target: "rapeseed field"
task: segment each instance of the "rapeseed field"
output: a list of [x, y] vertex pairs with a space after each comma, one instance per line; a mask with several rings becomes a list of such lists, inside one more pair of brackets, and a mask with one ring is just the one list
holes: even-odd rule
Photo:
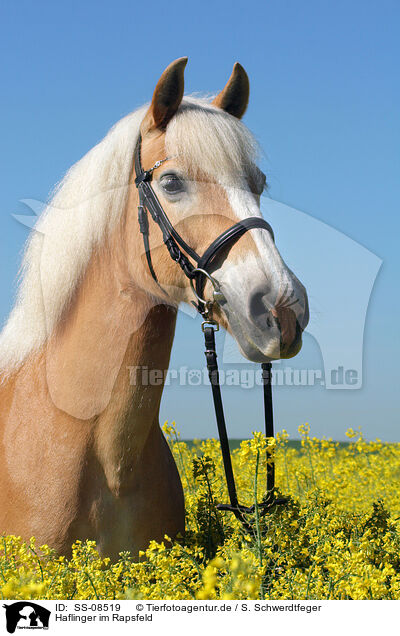
[[180, 472], [186, 499], [186, 535], [173, 541], [166, 536], [160, 544], [153, 540], [135, 561], [129, 553], [121, 553], [117, 563], [98, 555], [94, 541], [75, 542], [70, 559], [58, 556], [48, 546], [36, 546], [34, 537], [27, 543], [15, 535], [0, 538], [0, 594], [3, 599], [283, 599], [400, 599], [400, 445], [365, 440], [360, 431], [349, 430], [347, 446], [331, 440], [311, 437], [308, 425], [300, 426], [301, 445], [297, 448], [290, 444], [285, 430], [270, 440], [258, 432], [232, 452], [240, 502], [249, 506], [265, 497], [266, 464], [265, 455], [267, 447], [275, 461], [278, 496], [286, 498], [286, 503], [273, 508], [263, 517], [258, 506], [249, 518], [253, 531], [246, 531], [231, 513], [218, 511], [215, 503], [228, 502], [219, 445], [216, 440], [194, 441], [193, 445], [181, 441], [174, 425], [165, 424], [164, 429]]

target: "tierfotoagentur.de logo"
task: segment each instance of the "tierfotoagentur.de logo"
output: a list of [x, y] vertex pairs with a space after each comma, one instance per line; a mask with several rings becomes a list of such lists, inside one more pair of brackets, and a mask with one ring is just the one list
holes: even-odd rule
[[12, 634], [15, 633], [16, 629], [48, 629], [51, 611], [33, 602], [21, 601], [9, 604], [4, 604], [6, 619], [6, 626], [7, 632]]

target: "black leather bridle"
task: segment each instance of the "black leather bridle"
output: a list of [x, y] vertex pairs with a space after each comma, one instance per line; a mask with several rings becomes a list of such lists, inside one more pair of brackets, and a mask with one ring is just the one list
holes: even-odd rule
[[[261, 503], [248, 507], [239, 504], [233, 472], [221, 395], [215, 341], [215, 333], [220, 327], [211, 317], [209, 313], [213, 303], [218, 301], [220, 290], [217, 281], [211, 276], [210, 271], [217, 257], [223, 249], [234, 244], [250, 229], [259, 228], [267, 230], [274, 241], [273, 229], [262, 217], [251, 217], [243, 219], [226, 230], [213, 241], [201, 257], [189, 246], [174, 228], [164, 210], [151, 184], [154, 170], [161, 166], [167, 159], [159, 160], [150, 170], [144, 171], [141, 162], [141, 135], [138, 136], [135, 152], [135, 183], [139, 194], [138, 217], [140, 231], [143, 237], [146, 258], [151, 275], [161, 288], [152, 264], [149, 242], [149, 224], [148, 213], [162, 231], [163, 241], [172, 259], [178, 264], [189, 279], [197, 300], [194, 304], [203, 318], [202, 329], [205, 339], [205, 352], [209, 376], [212, 388], [215, 411], [229, 496], [231, 504], [217, 504], [218, 509], [232, 511], [242, 523], [247, 531], [253, 532], [252, 526], [244, 515], [254, 513], [263, 515], [274, 505], [286, 501], [274, 498], [275, 476], [271, 453], [267, 449], [267, 482], [266, 495]], [[262, 375], [264, 391], [265, 434], [268, 439], [274, 437], [271, 380], [271, 363], [262, 363]], [[204, 286], [208, 278], [214, 287], [214, 301], [203, 300]]]

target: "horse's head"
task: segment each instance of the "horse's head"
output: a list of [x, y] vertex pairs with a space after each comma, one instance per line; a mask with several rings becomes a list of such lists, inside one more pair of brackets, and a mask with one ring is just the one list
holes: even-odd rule
[[[141, 124], [141, 160], [144, 171], [156, 165], [152, 177], [152, 187], [176, 231], [193, 250], [201, 255], [220, 234], [237, 222], [249, 217], [260, 217], [260, 197], [265, 185], [265, 177], [256, 165], [256, 145], [250, 133], [240, 121], [247, 107], [249, 92], [248, 78], [243, 68], [236, 63], [226, 86], [211, 104], [204, 100], [183, 98], [185, 57], [170, 64], [164, 72], [156, 86], [151, 104]], [[213, 306], [213, 318], [233, 334], [243, 354], [249, 359], [257, 362], [294, 356], [301, 349], [301, 336], [309, 317], [307, 295], [304, 287], [283, 261], [271, 234], [263, 228], [255, 228], [245, 233], [240, 239], [219, 252], [212, 265], [211, 274], [218, 282], [221, 292]], [[142, 242], [140, 265], [136, 272], [143, 287], [154, 295], [174, 304], [193, 301], [194, 297], [188, 279], [180, 268], [171, 258], [163, 242], [160, 228], [150, 218], [149, 241], [152, 264], [158, 283], [151, 277]], [[204, 289], [204, 300], [213, 300], [213, 287], [208, 279]], [[131, 210], [134, 217], [136, 208], [132, 205]]]

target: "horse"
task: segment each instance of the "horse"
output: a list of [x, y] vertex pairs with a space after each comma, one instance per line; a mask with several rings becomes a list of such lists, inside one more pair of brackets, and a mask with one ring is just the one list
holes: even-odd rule
[[[75, 539], [95, 539], [100, 554], [116, 558], [125, 549], [135, 555], [151, 541], [185, 534], [184, 497], [178, 471], [158, 422], [163, 383], [131, 382], [131, 367], [161, 370], [163, 379], [168, 368], [179, 304], [195, 300], [189, 279], [168, 254], [159, 227], [149, 218], [149, 246], [155, 279], [150, 272], [138, 223], [138, 193], [135, 183], [135, 147], [141, 135], [141, 160], [145, 170], [152, 169], [153, 187], [174, 228], [197, 253], [202, 253], [213, 240], [234, 223], [252, 216], [261, 217], [260, 196], [267, 180], [256, 164], [259, 151], [254, 136], [241, 121], [249, 100], [249, 79], [243, 67], [237, 62], [225, 87], [214, 99], [184, 95], [184, 69], [188, 58], [179, 58], [165, 69], [155, 87], [151, 102], [121, 119], [106, 136], [69, 170], [53, 194], [26, 244], [16, 302], [0, 336], [0, 426], [2, 442], [0, 452], [0, 532], [28, 538], [34, 535], [39, 545], [46, 544], [67, 556]], [[243, 355], [251, 361], [263, 362], [295, 355], [301, 347], [302, 333], [309, 319], [306, 289], [284, 262], [270, 234], [256, 227], [219, 254], [212, 264], [212, 277], [217, 280], [225, 302], [213, 304], [213, 319], [233, 335]], [[209, 278], [204, 287], [205, 302], [212, 299], [213, 288]]]

